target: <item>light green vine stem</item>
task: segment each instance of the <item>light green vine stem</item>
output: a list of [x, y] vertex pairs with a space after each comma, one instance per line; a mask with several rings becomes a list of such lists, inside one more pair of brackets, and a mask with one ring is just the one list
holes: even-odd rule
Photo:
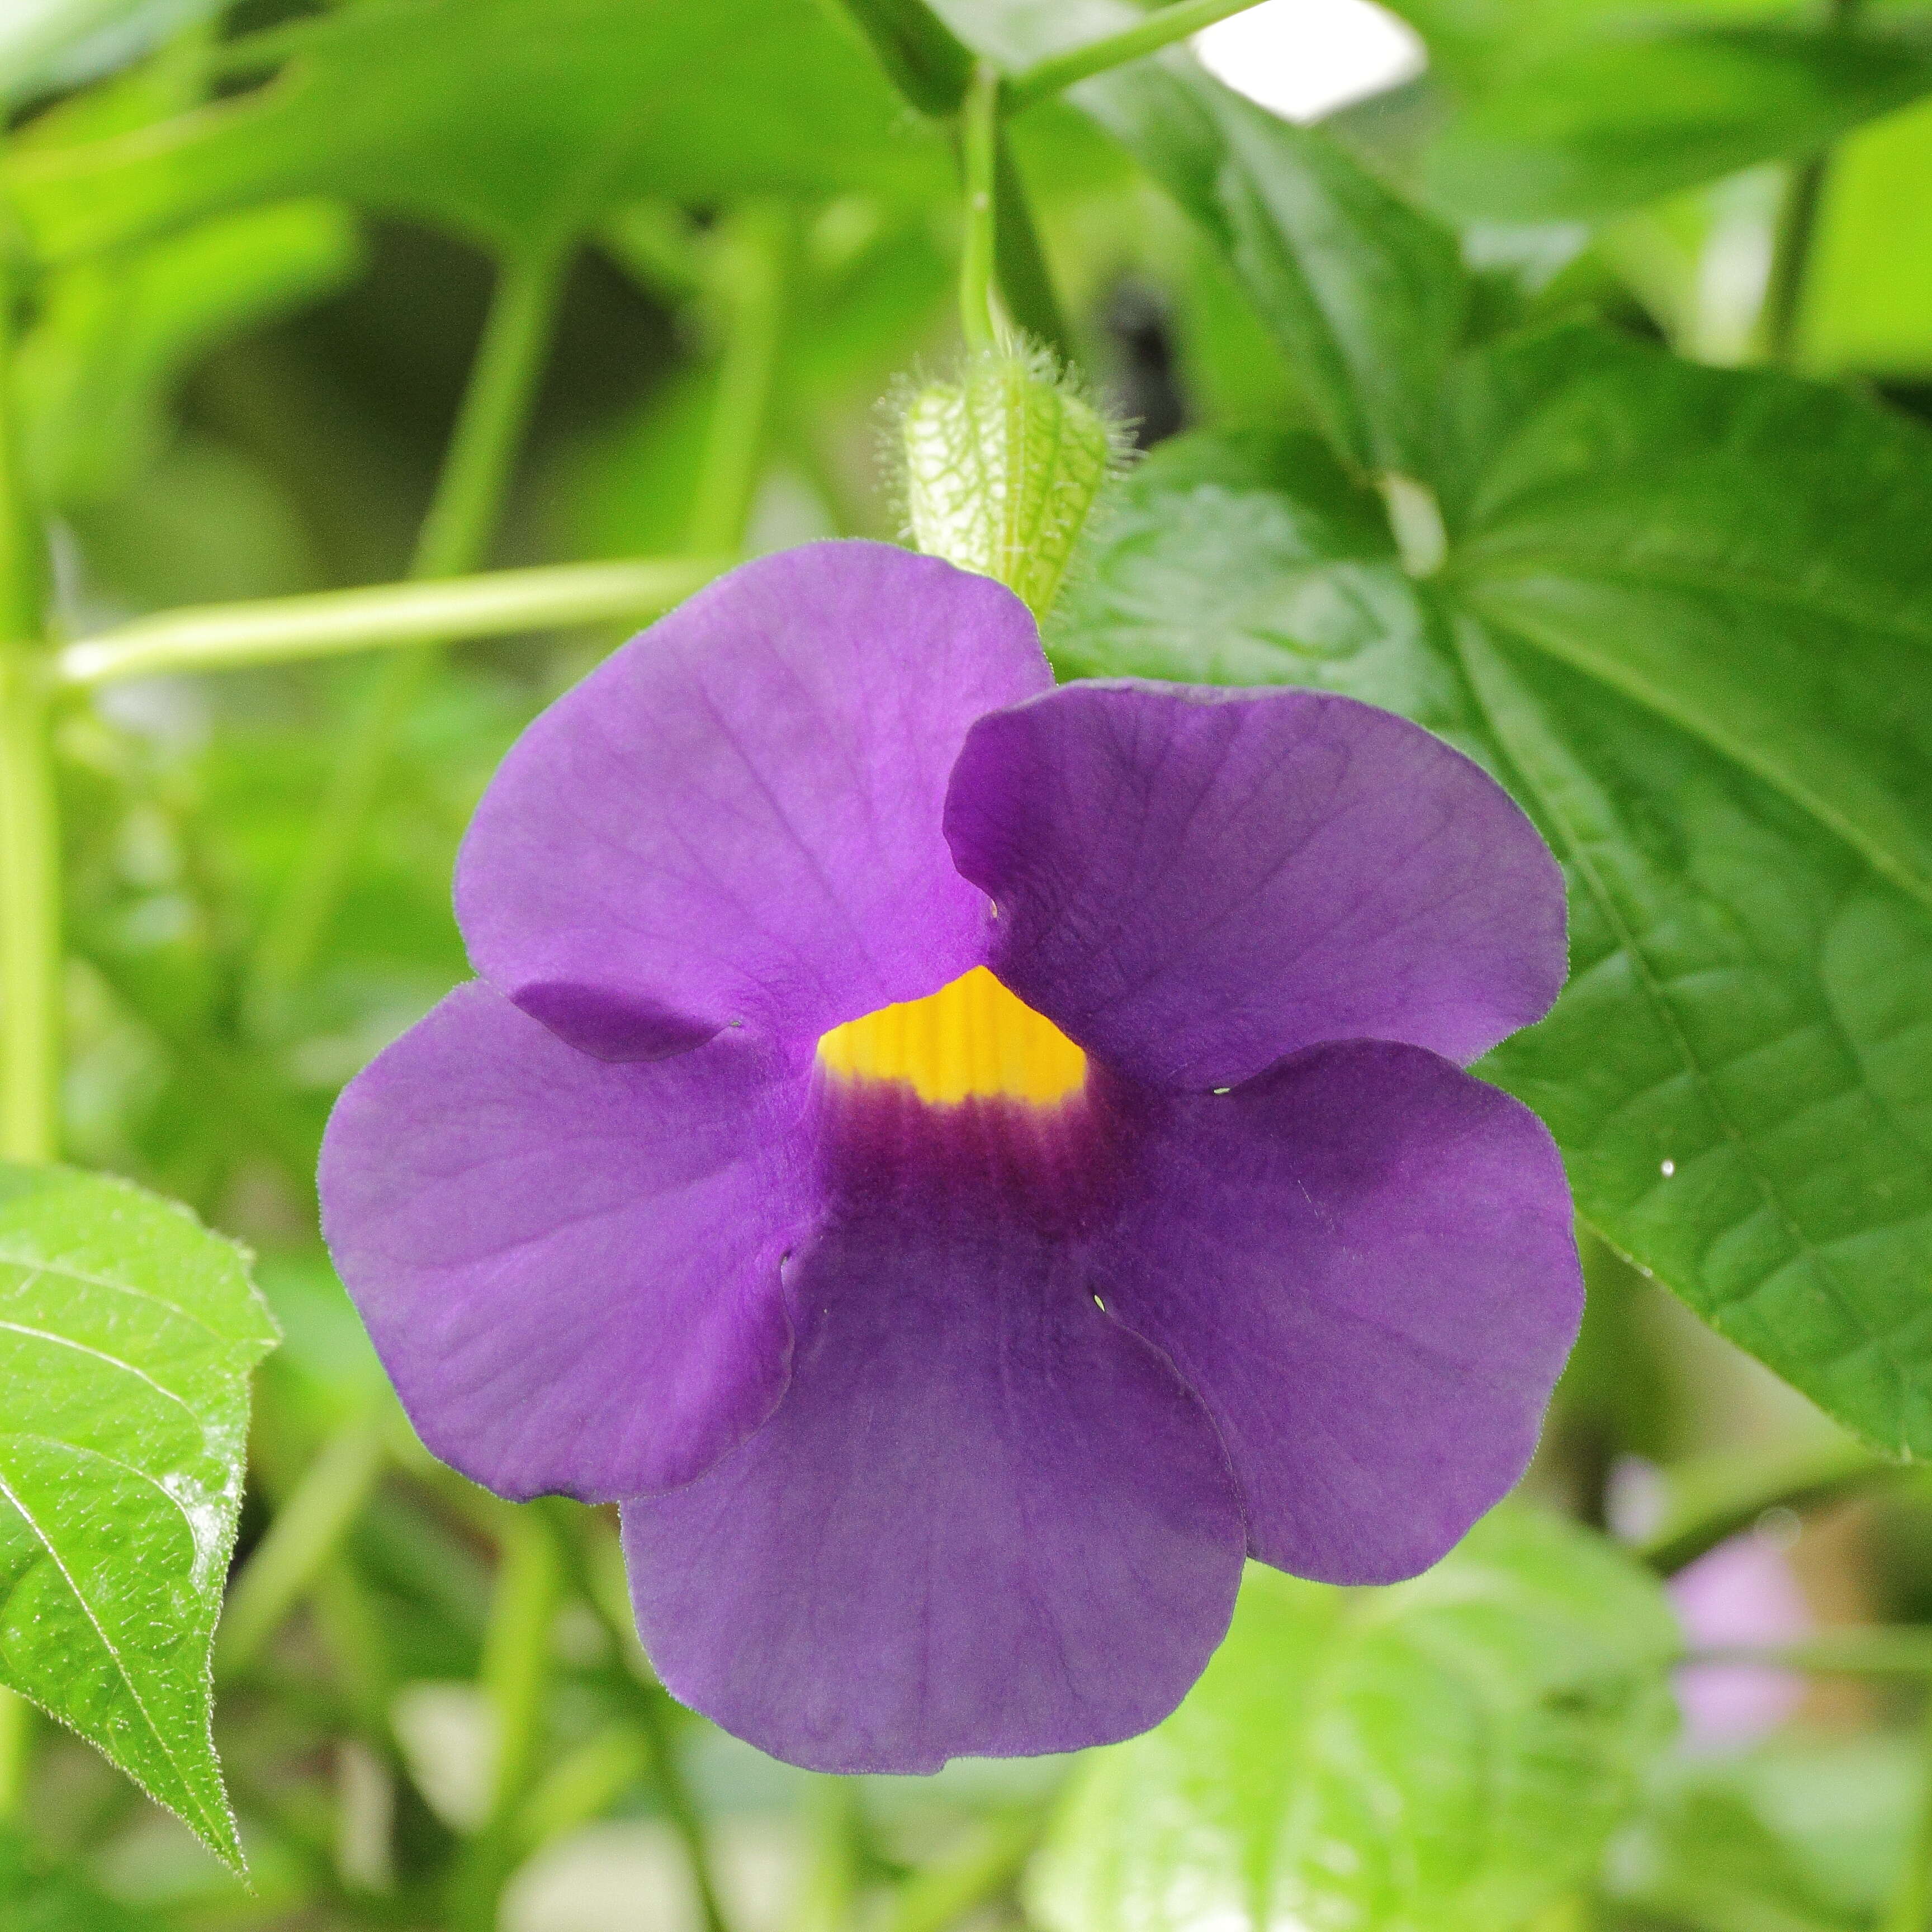
[[798, 246], [795, 212], [782, 203], [754, 202], [736, 211], [723, 223], [714, 238], [716, 270], [712, 291], [724, 308], [725, 326], [706, 443], [686, 538], [687, 548], [696, 555], [741, 550], [772, 424], [790, 286]]
[[1851, 1628], [1826, 1631], [1798, 1643], [1774, 1646], [1722, 1646], [1700, 1647], [1687, 1652], [1680, 1661], [1687, 1665], [1745, 1665], [1785, 1670], [1807, 1674], [1883, 1679], [1932, 1679], [1932, 1632], [1919, 1627], [1901, 1628]]
[[1016, 112], [1076, 83], [1148, 55], [1215, 23], [1259, 4], [1259, 0], [1179, 0], [1129, 28], [1038, 62], [1008, 81], [1006, 92], [1009, 110]]
[[968, 350], [978, 353], [1000, 346], [1007, 334], [998, 308], [996, 283], [996, 193], [1002, 82], [998, 70], [984, 61], [976, 63], [959, 118], [964, 201], [958, 295], [962, 329]]
[[[14, 410], [12, 327], [15, 295], [10, 217], [0, 208], [0, 1159], [34, 1162], [53, 1159], [58, 1146], [58, 1061], [61, 1010], [59, 850], [44, 646], [45, 538], [22, 471]], [[18, 1815], [23, 1802], [34, 1715], [26, 1702], [0, 1688], [0, 1819]]]
[[16, 642], [0, 651], [0, 1029], [4, 1075], [0, 1075], [0, 1156], [22, 1162], [51, 1160], [56, 1152], [60, 1008], [58, 920], [60, 884], [48, 701], [42, 654]]
[[[23, 476], [13, 406], [12, 326], [15, 279], [0, 262], [0, 1157], [31, 1162], [52, 1159], [56, 1150], [59, 1004], [58, 854], [44, 644], [45, 539]], [[0, 219], [0, 248], [8, 232]]]
[[68, 646], [56, 658], [56, 675], [64, 686], [82, 688], [131, 677], [306, 661], [346, 652], [472, 639], [612, 621], [640, 621], [660, 614], [728, 567], [730, 559], [720, 556], [635, 560], [496, 572], [430, 584], [407, 583], [174, 610], [139, 620]]
[[[459, 416], [410, 573], [418, 582], [453, 578], [476, 569], [494, 533], [549, 343], [572, 246], [560, 239], [532, 246], [503, 262]], [[306, 975], [336, 910], [357, 842], [374, 802], [401, 728], [436, 664], [433, 646], [394, 656], [374, 675], [342, 758], [335, 768], [306, 848], [266, 928], [256, 956], [246, 1004], [257, 1028], [274, 1032], [289, 993]]]

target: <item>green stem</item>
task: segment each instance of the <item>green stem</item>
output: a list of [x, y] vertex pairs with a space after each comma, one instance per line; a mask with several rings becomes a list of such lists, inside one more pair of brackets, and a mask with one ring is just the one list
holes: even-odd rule
[[[1786, 365], [1796, 360], [1802, 332], [1804, 305], [1820, 212], [1832, 163], [1828, 148], [1796, 165], [1790, 174], [1778, 223], [1761, 323], [1764, 352], [1774, 362]], [[1827, 32], [1844, 33], [1852, 29], [1863, 0], [1828, 0]]]
[[635, 1729], [619, 1722], [600, 1731], [562, 1759], [532, 1790], [518, 1820], [518, 1851], [526, 1857], [562, 1834], [598, 1818], [628, 1790], [649, 1774], [646, 1750]]
[[[45, 536], [22, 468], [14, 407], [13, 321], [16, 290], [10, 215], [0, 208], [0, 1158], [37, 1162], [58, 1154], [62, 884], [49, 697], [44, 673]], [[30, 1705], [0, 1689], [0, 1820], [20, 1815], [36, 1718]]]
[[1814, 1675], [1881, 1678], [1932, 1678], [1932, 1630], [1909, 1628], [1840, 1630], [1826, 1632], [1799, 1643], [1776, 1646], [1725, 1646], [1703, 1647], [1686, 1653], [1681, 1661], [1687, 1665], [1744, 1665], [1780, 1669]]
[[962, 328], [968, 348], [976, 353], [996, 348], [1004, 335], [996, 294], [996, 230], [1001, 76], [989, 62], [976, 62], [959, 118], [964, 192], [964, 231], [962, 241], [958, 293]]
[[356, 1728], [371, 1748], [393, 1756], [391, 1714], [396, 1675], [388, 1636], [376, 1604], [350, 1556], [343, 1552], [336, 1562], [324, 1568], [314, 1584], [314, 1600], [318, 1624]]
[[572, 1558], [573, 1581], [608, 1633], [622, 1664], [615, 1682], [622, 1686], [650, 1749], [653, 1778], [664, 1815], [680, 1840], [700, 1906], [704, 1932], [728, 1932], [705, 1840], [700, 1809], [684, 1776], [677, 1744], [676, 1712], [668, 1696], [652, 1675], [638, 1636], [615, 1528], [605, 1515], [551, 1499], [534, 1506], [547, 1510]]
[[634, 1706], [650, 1748], [653, 1779], [664, 1814], [682, 1845], [699, 1904], [702, 1932], [730, 1932], [713, 1875], [700, 1808], [684, 1774], [678, 1745], [674, 1709], [668, 1694], [658, 1687], [637, 1684]]
[[1143, 57], [1260, 3], [1260, 0], [1179, 0], [1130, 28], [1040, 62], [1011, 79], [1007, 86], [1008, 111], [1016, 112], [1080, 81]]
[[214, 1659], [218, 1678], [243, 1676], [254, 1665], [269, 1636], [334, 1556], [378, 1479], [383, 1460], [382, 1410], [371, 1402], [332, 1436], [274, 1516], [269, 1530], [239, 1572], [228, 1594]]
[[490, 637], [655, 616], [693, 592], [729, 565], [724, 556], [555, 566], [492, 572], [427, 584], [408, 583], [173, 610], [134, 621], [68, 646], [58, 654], [55, 668], [64, 686], [87, 688], [130, 677], [297, 662], [358, 651]]
[[[57, 1146], [59, 1016], [59, 858], [44, 647], [45, 539], [24, 472], [14, 418], [12, 344], [15, 280], [9, 263], [0, 260], [0, 1158], [32, 1162], [53, 1159]], [[9, 237], [0, 220], [0, 248]]]
[[59, 862], [50, 711], [42, 654], [16, 644], [0, 646], [0, 1158], [30, 1162], [52, 1160], [57, 1152], [60, 1014]]
[[717, 234], [718, 292], [724, 298], [728, 317], [706, 444], [686, 538], [687, 548], [695, 555], [741, 550], [771, 427], [796, 233], [794, 212], [782, 204], [758, 202], [736, 211]]
[[1039, 1840], [1048, 1815], [1043, 1810], [988, 1820], [964, 1849], [918, 1870], [901, 1888], [884, 1922], [882, 1932], [940, 1932], [1009, 1888]]
[[550, 242], [508, 258], [502, 265], [438, 484], [420, 532], [409, 575], [416, 580], [433, 580], [463, 575], [478, 568], [493, 538], [546, 358], [572, 248], [568, 243]]
[[[447, 579], [476, 570], [495, 532], [550, 340], [571, 246], [551, 241], [504, 261], [438, 485], [421, 532], [410, 574], [418, 582]], [[335, 767], [304, 851], [264, 932], [255, 959], [248, 1004], [257, 1028], [273, 1033], [289, 993], [306, 976], [334, 916], [357, 844], [402, 728], [436, 666], [438, 653], [430, 646], [396, 653], [372, 677], [344, 754]]]
[[534, 1780], [541, 1743], [544, 1696], [553, 1668], [552, 1631], [562, 1594], [562, 1570], [556, 1538], [542, 1512], [526, 1509], [506, 1514], [481, 1674], [496, 1720], [496, 1749], [491, 1806], [488, 1819], [457, 1869], [453, 1922], [459, 1932], [494, 1932], [500, 1894], [520, 1852], [519, 1814]]
[[853, 1923], [859, 1863], [859, 1790], [850, 1779], [824, 1774], [813, 1778], [806, 1794], [808, 1846], [806, 1868], [798, 1886], [785, 1932], [846, 1932]]
[[1928, 1694], [1922, 1728], [1922, 1776], [1924, 1779], [1917, 1820], [1895, 1888], [1876, 1928], [1876, 1932], [1926, 1932], [1932, 1925], [1932, 1694]]

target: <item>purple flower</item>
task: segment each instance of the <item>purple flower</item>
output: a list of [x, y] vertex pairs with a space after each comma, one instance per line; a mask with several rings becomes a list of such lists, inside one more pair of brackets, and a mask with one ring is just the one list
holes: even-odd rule
[[498, 1493], [619, 1499], [640, 1632], [668, 1688], [733, 1732], [792, 1762], [836, 1771], [932, 1769], [950, 1756], [1061, 1750], [1136, 1733], [1175, 1705], [1225, 1632], [1245, 1552], [1310, 1577], [1380, 1582], [1426, 1567], [1518, 1478], [1579, 1316], [1580, 1285], [1559, 1158], [1532, 1114], [1458, 1066], [1547, 1009], [1564, 975], [1562, 886], [1549, 852], [1508, 797], [1474, 764], [1410, 723], [1337, 696], [1106, 682], [1054, 687], [1028, 610], [999, 584], [890, 547], [815, 544], [739, 568], [619, 652], [531, 725], [483, 798], [458, 862], [457, 910], [478, 973], [350, 1084], [330, 1123], [321, 1173], [327, 1232], [338, 1262], [427, 1444]]

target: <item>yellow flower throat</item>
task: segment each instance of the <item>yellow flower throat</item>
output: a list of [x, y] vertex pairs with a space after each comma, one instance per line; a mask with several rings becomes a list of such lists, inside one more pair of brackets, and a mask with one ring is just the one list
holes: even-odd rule
[[818, 1058], [828, 1072], [845, 1077], [902, 1082], [928, 1103], [952, 1104], [973, 1097], [1006, 1097], [1042, 1105], [1060, 1100], [1084, 1084], [1087, 1056], [1050, 1022], [1018, 1000], [986, 968], [976, 968], [928, 996], [875, 1011], [832, 1030], [818, 1041]]

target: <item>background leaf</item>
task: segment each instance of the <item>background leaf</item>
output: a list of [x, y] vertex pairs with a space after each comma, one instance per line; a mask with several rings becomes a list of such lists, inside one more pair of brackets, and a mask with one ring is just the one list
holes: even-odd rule
[[1363, 472], [1417, 470], [1433, 398], [1465, 326], [1469, 293], [1454, 236], [1393, 194], [1325, 134], [1286, 123], [1209, 79], [1184, 57], [1142, 62], [1082, 86], [1073, 98], [1113, 134], [1220, 245], [1276, 340], [1318, 424], [1345, 460]]
[[266, 86], [131, 136], [17, 156], [9, 171], [20, 214], [40, 252], [54, 260], [123, 243], [242, 205], [317, 193], [430, 221], [494, 248], [590, 226], [604, 212], [647, 194], [710, 201], [753, 192], [932, 189], [950, 178], [950, 163], [939, 135], [904, 110], [862, 43], [807, 0], [377, 0], [318, 18], [276, 42], [286, 64]]
[[1622, 1900], [1700, 1932], [1860, 1932], [1879, 1922], [1893, 1874], [1900, 1868], [1922, 1803], [1925, 1768], [1904, 1738], [1872, 1737], [1770, 1744], [1743, 1754], [1672, 1764], [1655, 1780], [1643, 1811], [1610, 1860], [1612, 1891]]
[[1251, 1566], [1229, 1639], [1178, 1712], [1148, 1736], [1095, 1755], [1077, 1779], [1033, 1888], [1036, 1910], [1051, 1932], [1166, 1932], [1209, 1924], [1235, 1932], [1286, 1924], [1406, 1932], [1507, 1932], [1586, 1874], [1637, 1794], [1640, 1775], [1673, 1721], [1662, 1670], [1679, 1640], [1654, 1582], [1599, 1539], [1538, 1513], [1508, 1508], [1492, 1515], [1435, 1571], [1392, 1589], [1344, 1592]]
[[248, 1371], [272, 1346], [274, 1331], [234, 1246], [203, 1229], [184, 1210], [123, 1182], [54, 1168], [0, 1168], [0, 1347], [10, 1401], [0, 1443], [0, 1678], [87, 1737], [232, 1864], [241, 1858], [209, 1736], [209, 1651], [238, 1511], [247, 1431]]
[[1622, 28], [1560, 46], [1462, 106], [1428, 146], [1424, 179], [1437, 201], [1466, 218], [1529, 221], [1594, 217], [1621, 210], [1763, 161], [1810, 154], [1856, 125], [1904, 105], [1932, 88], [1932, 44], [1902, 37], [1772, 26], [1682, 27], [1667, 26], [1645, 33]]
[[1701, 370], [1609, 338], [1574, 330], [1494, 350], [1461, 370], [1438, 468], [1451, 546], [1442, 576], [1418, 584], [1402, 574], [1371, 501], [1300, 440], [1212, 439], [1162, 452], [1136, 478], [1063, 613], [1055, 648], [1069, 670], [1316, 684], [1403, 711], [1490, 764], [1542, 824], [1570, 878], [1572, 977], [1553, 1015], [1490, 1055], [1481, 1069], [1539, 1110], [1562, 1145], [1581, 1212], [1618, 1247], [1867, 1441], [1891, 1454], [1932, 1454], [1932, 789], [1925, 782], [1932, 697], [1932, 586], [1910, 506], [1932, 490], [1932, 442], [1850, 398], [1780, 377]]
[[64, 510], [111, 495], [147, 466], [164, 440], [169, 392], [194, 361], [223, 340], [266, 323], [347, 284], [362, 265], [354, 220], [336, 204], [314, 200], [280, 204], [209, 220], [106, 262], [84, 260], [50, 275], [34, 328], [22, 344], [16, 365], [26, 462], [44, 500]]

